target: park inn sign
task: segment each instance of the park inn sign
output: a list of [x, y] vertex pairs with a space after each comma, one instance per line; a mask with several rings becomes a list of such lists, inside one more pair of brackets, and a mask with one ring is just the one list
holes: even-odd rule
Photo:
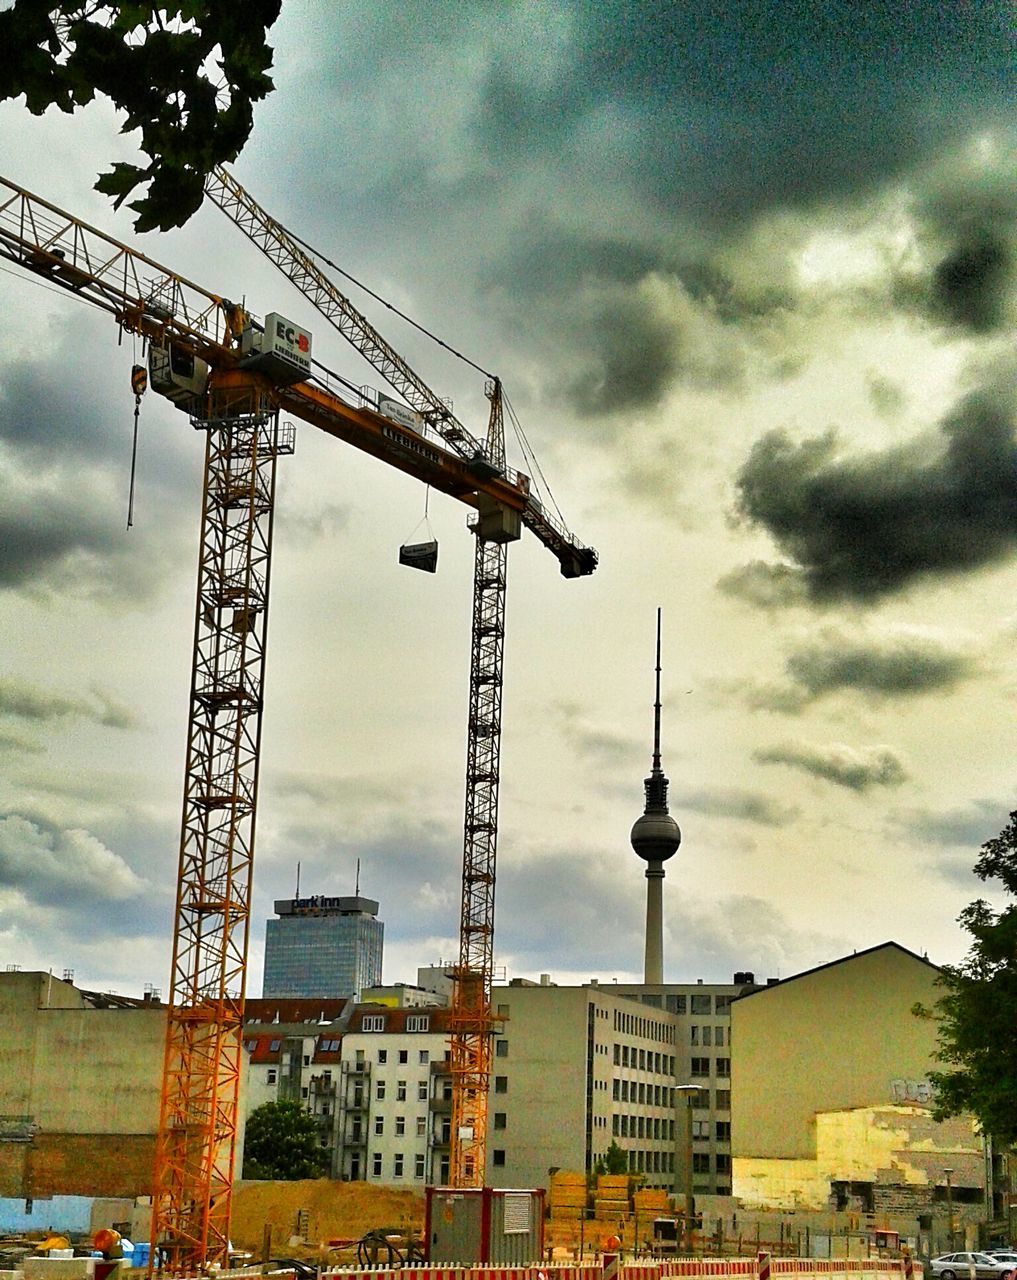
[[901, 1078], [890, 1080], [890, 1097], [892, 1102], [896, 1104], [905, 1103], [916, 1103], [931, 1105], [934, 1100], [934, 1087], [928, 1079], [912, 1080]]

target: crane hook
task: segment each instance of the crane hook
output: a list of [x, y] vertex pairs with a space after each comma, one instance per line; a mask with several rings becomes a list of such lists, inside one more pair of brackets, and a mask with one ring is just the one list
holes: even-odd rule
[[132, 367], [131, 378], [131, 384], [135, 398], [134, 421], [130, 476], [128, 513], [127, 518], [127, 529], [131, 528], [133, 524], [133, 516], [137, 449], [141, 398], [147, 388], [148, 377], [146, 367], [137, 364]]

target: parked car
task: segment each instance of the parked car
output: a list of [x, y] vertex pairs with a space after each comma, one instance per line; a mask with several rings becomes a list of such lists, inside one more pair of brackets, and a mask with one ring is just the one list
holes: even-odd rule
[[941, 1280], [966, 1280], [973, 1275], [978, 1280], [1002, 1280], [1006, 1277], [1012, 1276], [1017, 1264], [996, 1257], [988, 1253], [976, 1252], [959, 1252], [940, 1256], [931, 1260], [929, 1267], [931, 1274]]
[[985, 1251], [991, 1256], [1010, 1263], [1012, 1266], [1017, 1267], [1017, 1251], [1006, 1249], [991, 1249]]

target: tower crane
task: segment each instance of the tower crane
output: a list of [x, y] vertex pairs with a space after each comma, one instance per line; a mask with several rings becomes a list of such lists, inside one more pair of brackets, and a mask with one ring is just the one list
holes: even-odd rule
[[[530, 495], [518, 514], [479, 491], [475, 551], [459, 948], [450, 1021], [452, 1089], [449, 1183], [453, 1187], [483, 1186], [486, 1167], [487, 1106], [491, 1066], [493, 943], [507, 549], [525, 524], [558, 557], [563, 575], [570, 578], [593, 572], [597, 554], [579, 543]], [[493, 477], [506, 475], [503, 406], [499, 380], [491, 379], [486, 387], [491, 407], [486, 443], [482, 444], [357, 309], [302, 242], [267, 212], [227, 169], [219, 166], [206, 178], [206, 194], [435, 431], [472, 472]], [[515, 480], [528, 491], [528, 481], [516, 472]]]
[[[279, 421], [282, 413], [304, 420], [473, 507], [476, 544], [460, 950], [453, 1015], [454, 1130], [452, 1167], [459, 1186], [483, 1181], [491, 1026], [490, 998], [506, 550], [525, 524], [556, 557], [566, 578], [593, 573], [598, 555], [573, 537], [531, 493], [528, 478], [505, 467], [501, 387], [495, 378], [486, 389], [491, 405], [486, 443], [479, 443], [341, 295], [297, 281], [324, 314], [334, 307], [336, 320], [413, 409], [365, 393], [311, 359], [311, 335], [276, 312], [259, 321], [243, 307], [184, 278], [6, 179], [0, 178], [0, 255], [100, 309], [147, 344], [152, 387], [185, 411], [206, 442], [187, 750], [152, 1233], [164, 1265], [179, 1273], [226, 1262], [235, 1149], [269, 595], [276, 462], [294, 449], [294, 428]], [[308, 267], [285, 245], [293, 272]]]

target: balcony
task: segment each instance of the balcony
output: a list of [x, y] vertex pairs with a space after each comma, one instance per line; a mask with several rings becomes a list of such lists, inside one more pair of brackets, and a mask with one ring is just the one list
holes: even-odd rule
[[451, 1096], [446, 1097], [442, 1096], [432, 1096], [428, 1101], [428, 1109], [433, 1114], [451, 1114], [452, 1102]]

